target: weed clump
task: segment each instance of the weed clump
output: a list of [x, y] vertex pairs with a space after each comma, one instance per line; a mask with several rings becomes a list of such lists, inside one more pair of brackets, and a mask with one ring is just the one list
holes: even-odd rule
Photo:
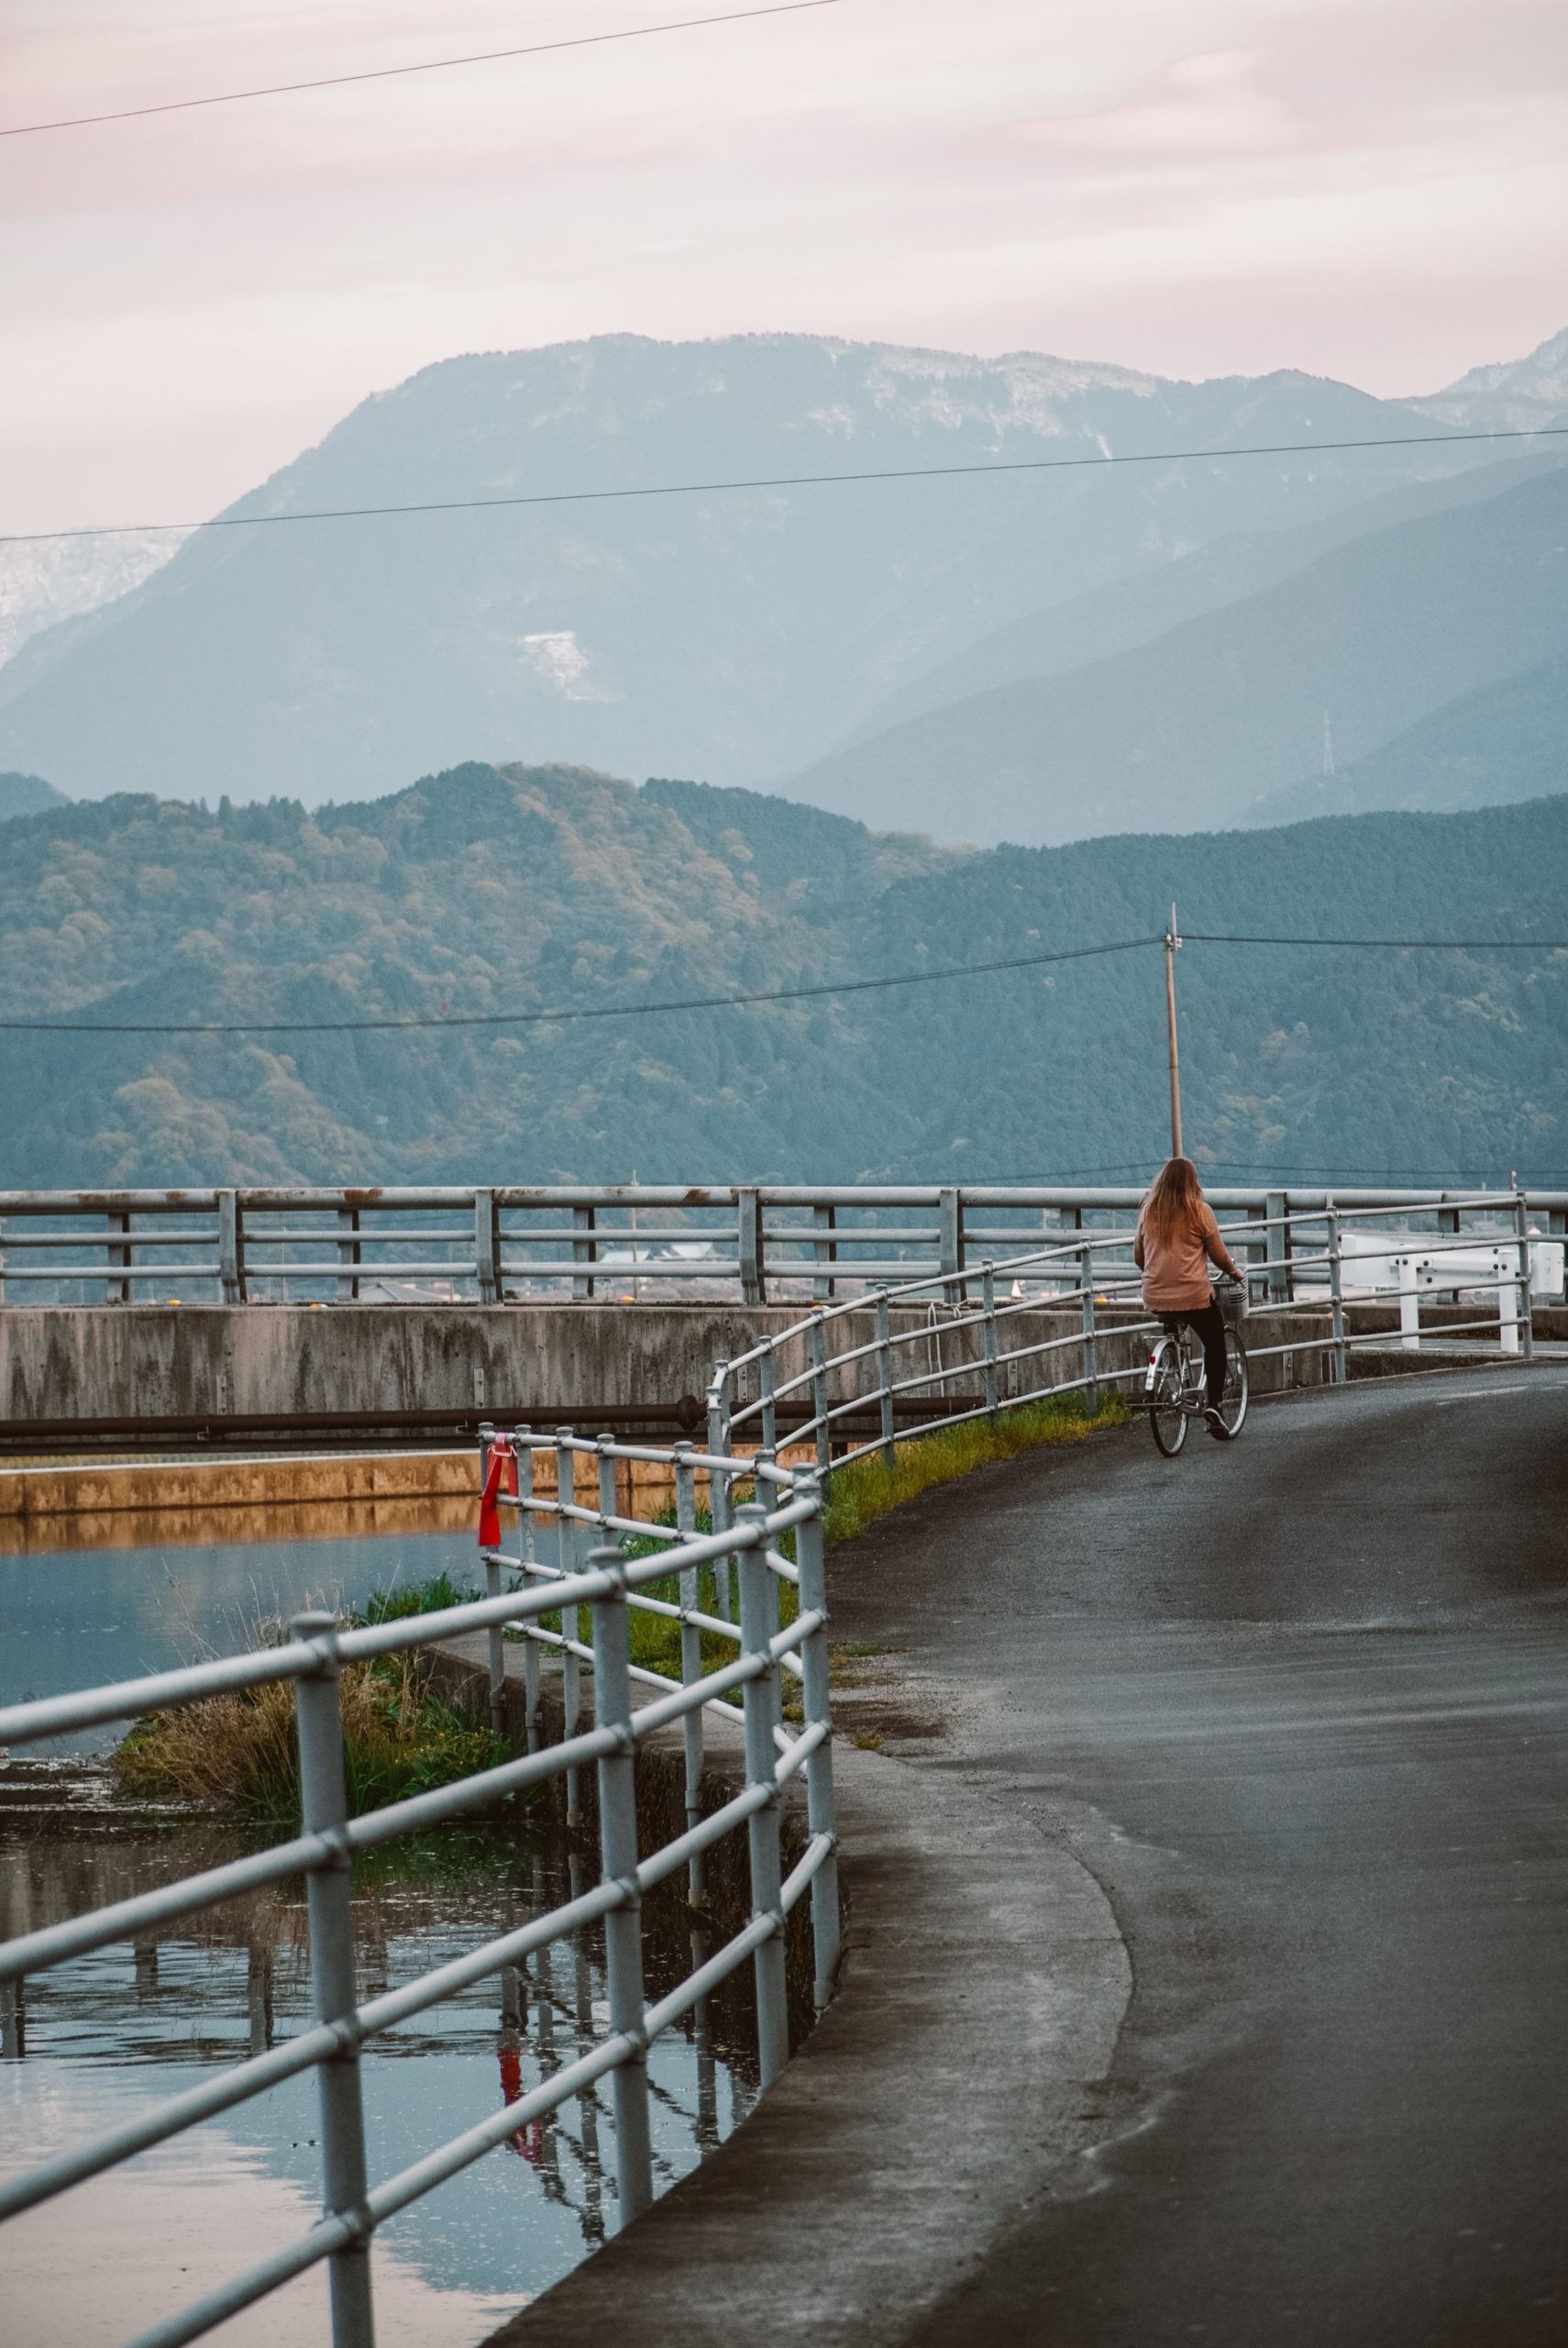
[[[113, 1755], [112, 1767], [124, 1790], [138, 1796], [189, 1800], [208, 1809], [276, 1821], [298, 1816], [300, 1795], [293, 1683], [286, 1681], [223, 1694], [151, 1715], [136, 1723]], [[348, 1808], [353, 1816], [497, 1765], [509, 1756], [488, 1725], [480, 1725], [431, 1692], [426, 1667], [414, 1651], [344, 1666], [338, 1681]], [[348, 1617], [350, 1627], [390, 1622], [469, 1601], [480, 1593], [456, 1587], [445, 1572], [420, 1585], [372, 1595], [363, 1613]], [[278, 1623], [259, 1624], [254, 1645], [281, 1644], [286, 1634]]]
[[1088, 1417], [1080, 1393], [1074, 1392], [999, 1412], [994, 1419], [973, 1419], [896, 1446], [890, 1469], [878, 1451], [835, 1468], [828, 1487], [823, 1528], [827, 1545], [855, 1538], [880, 1517], [934, 1485], [964, 1477], [981, 1466], [1043, 1445], [1079, 1441], [1099, 1427], [1130, 1423], [1133, 1413], [1115, 1389], [1101, 1391], [1098, 1416]]

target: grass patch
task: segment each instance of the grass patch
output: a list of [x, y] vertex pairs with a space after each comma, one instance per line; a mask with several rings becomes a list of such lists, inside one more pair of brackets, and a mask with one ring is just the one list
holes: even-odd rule
[[1043, 1445], [1079, 1441], [1099, 1427], [1130, 1423], [1133, 1415], [1119, 1390], [1102, 1390], [1098, 1417], [1088, 1417], [1080, 1393], [1071, 1393], [999, 1412], [994, 1420], [974, 1419], [896, 1446], [894, 1463], [889, 1470], [878, 1451], [834, 1469], [830, 1482], [824, 1516], [824, 1538], [829, 1545], [852, 1539], [886, 1513], [933, 1486], [966, 1476], [978, 1467]]
[[[123, 1789], [135, 1795], [188, 1800], [208, 1809], [276, 1821], [298, 1816], [300, 1799], [293, 1682], [283, 1682], [225, 1694], [149, 1716], [136, 1724], [116, 1750], [111, 1766]], [[345, 1745], [345, 1775], [349, 1813], [354, 1816], [496, 1765], [509, 1756], [490, 1729], [431, 1694], [419, 1656], [411, 1651], [344, 1667], [338, 1682]], [[372, 1595], [364, 1612], [348, 1618], [352, 1627], [393, 1621], [471, 1600], [481, 1593], [456, 1586], [445, 1571], [426, 1583]], [[280, 1645], [287, 1634], [279, 1623], [258, 1624], [253, 1645]]]

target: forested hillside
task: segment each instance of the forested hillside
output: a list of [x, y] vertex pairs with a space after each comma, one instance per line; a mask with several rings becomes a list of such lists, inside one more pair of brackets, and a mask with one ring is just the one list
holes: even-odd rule
[[[233, 810], [128, 796], [17, 817], [0, 834], [0, 928], [7, 1020], [297, 1024], [272, 1035], [4, 1034], [0, 1183], [14, 1187], [300, 1180], [838, 1179], [988, 1180], [1140, 1171], [1161, 1155], [1165, 1127], [1163, 978], [1158, 949], [783, 1004], [494, 1027], [334, 1032], [333, 1021], [585, 1008], [850, 980], [1154, 936], [1176, 898], [1184, 931], [1568, 940], [1568, 796], [1468, 814], [1341, 817], [1270, 832], [1094, 840], [1062, 849], [961, 854], [764, 796], [670, 781], [633, 787], [581, 770], [467, 766], [376, 802], [307, 812], [289, 801]], [[1562, 1175], [1568, 1158], [1568, 950], [1350, 953], [1193, 941], [1178, 958], [1188, 1144], [1216, 1173]]]

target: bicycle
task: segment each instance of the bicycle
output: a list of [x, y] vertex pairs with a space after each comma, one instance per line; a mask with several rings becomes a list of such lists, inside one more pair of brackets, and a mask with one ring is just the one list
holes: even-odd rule
[[[1156, 1446], [1165, 1456], [1175, 1457], [1185, 1443], [1189, 1419], [1204, 1416], [1208, 1404], [1203, 1353], [1189, 1327], [1183, 1324], [1176, 1334], [1163, 1334], [1151, 1351], [1142, 1400]], [[1226, 1323], [1226, 1379], [1218, 1410], [1224, 1440], [1233, 1440], [1245, 1422], [1249, 1395], [1249, 1376], [1245, 1346], [1239, 1331]]]

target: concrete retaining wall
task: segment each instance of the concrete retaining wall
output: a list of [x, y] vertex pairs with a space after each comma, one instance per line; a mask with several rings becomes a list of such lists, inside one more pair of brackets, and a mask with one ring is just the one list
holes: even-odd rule
[[[0, 1414], [17, 1426], [39, 1422], [148, 1420], [363, 1413], [473, 1412], [504, 1418], [509, 1412], [638, 1410], [701, 1398], [718, 1357], [734, 1357], [799, 1321], [799, 1304], [757, 1308], [710, 1304], [561, 1304], [513, 1307], [67, 1307], [0, 1312]], [[944, 1379], [977, 1385], [982, 1343], [978, 1313], [932, 1318], [924, 1306], [892, 1312], [893, 1330], [921, 1333], [919, 1350], [896, 1354], [896, 1376], [928, 1367], [933, 1375], [921, 1391], [937, 1397]], [[1073, 1335], [1080, 1324], [1077, 1307], [1032, 1309], [1000, 1325], [1003, 1350]], [[1106, 1370], [1135, 1357], [1116, 1328], [1129, 1314], [1106, 1313], [1100, 1359]], [[834, 1347], [868, 1343], [875, 1333], [872, 1312], [856, 1311], [834, 1324]], [[1032, 1367], [1003, 1364], [999, 1385], [1005, 1398], [1028, 1389]], [[1316, 1329], [1317, 1315], [1253, 1315], [1256, 1329], [1290, 1323]], [[806, 1366], [797, 1346], [779, 1362], [780, 1379]], [[1063, 1376], [1077, 1372], [1076, 1352], [1065, 1349]]]

